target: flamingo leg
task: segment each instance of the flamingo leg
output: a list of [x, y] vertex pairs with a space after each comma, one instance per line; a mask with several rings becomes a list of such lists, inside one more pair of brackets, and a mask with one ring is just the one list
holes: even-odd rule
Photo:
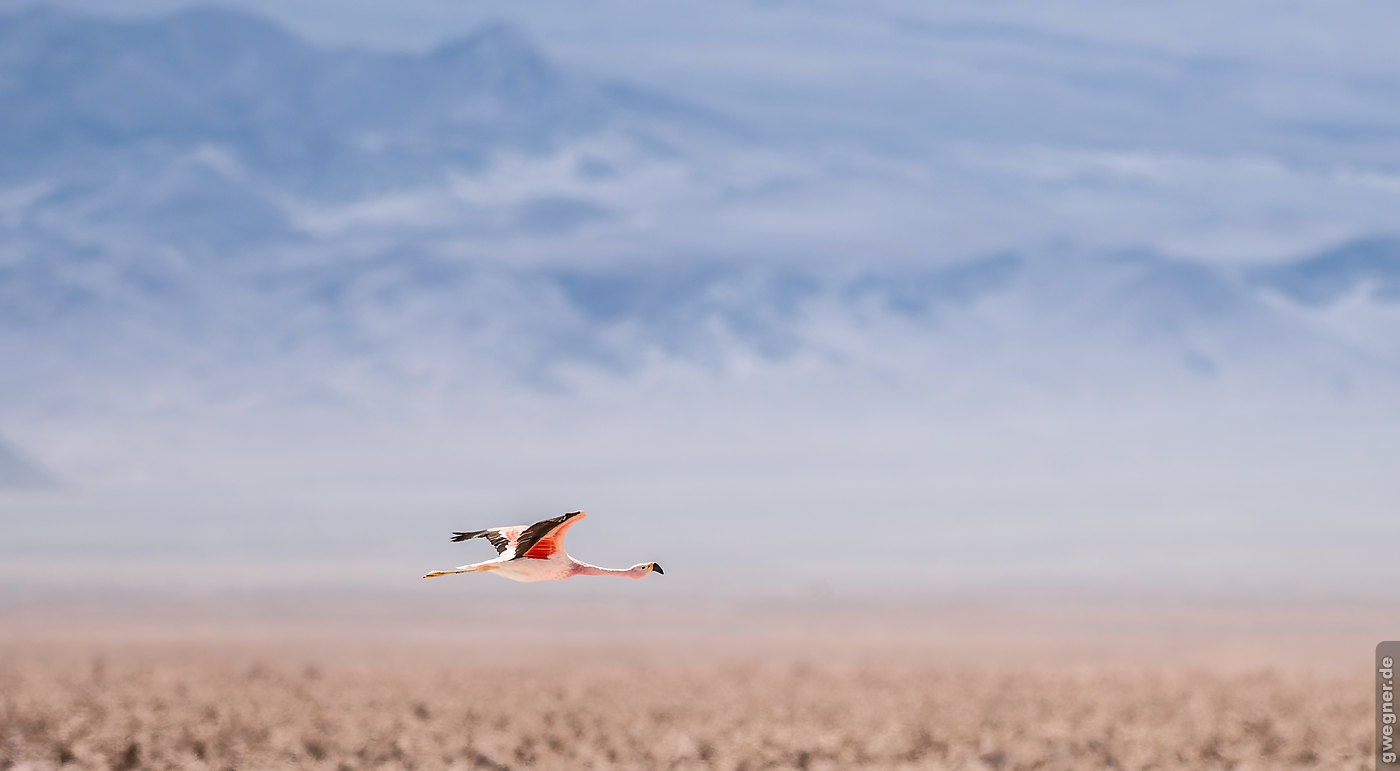
[[497, 569], [499, 564], [477, 564], [471, 565], [463, 566], [453, 570], [429, 572], [422, 577], [429, 578], [455, 574], [481, 572], [485, 572]]

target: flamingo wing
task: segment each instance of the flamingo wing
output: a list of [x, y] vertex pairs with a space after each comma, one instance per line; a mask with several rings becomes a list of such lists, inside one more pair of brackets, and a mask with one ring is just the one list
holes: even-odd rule
[[516, 542], [515, 555], [512, 559], [528, 558], [533, 559], [544, 559], [562, 549], [563, 538], [567, 530], [577, 521], [587, 516], [583, 511], [576, 511], [535, 523], [521, 532]]
[[499, 555], [503, 555], [515, 546], [524, 526], [512, 526], [465, 532], [454, 532], [451, 540], [456, 543], [479, 537], [484, 538], [490, 542]]

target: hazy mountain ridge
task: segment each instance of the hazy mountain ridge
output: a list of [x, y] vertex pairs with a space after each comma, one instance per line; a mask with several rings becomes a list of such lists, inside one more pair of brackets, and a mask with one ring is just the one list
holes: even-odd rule
[[0, 128], [0, 139], [18, 152], [7, 153], [6, 177], [33, 174], [70, 159], [152, 146], [175, 150], [210, 144], [233, 148], [241, 162], [286, 183], [325, 191], [325, 182], [348, 183], [354, 175], [374, 176], [377, 186], [433, 179], [433, 164], [478, 165], [492, 152], [508, 146], [539, 151], [563, 139], [592, 131], [643, 102], [603, 83], [567, 76], [542, 56], [519, 30], [500, 22], [422, 56], [316, 49], [256, 16], [204, 8], [141, 21], [98, 20], [39, 10], [0, 21], [0, 62], [8, 75], [0, 88], [0, 108], [13, 117]]
[[[40, 358], [59, 368], [120, 368], [123, 349], [148, 351], [175, 371], [296, 356], [320, 363], [373, 361], [390, 372], [405, 349], [451, 372], [489, 370], [539, 385], [577, 363], [623, 378], [662, 358], [723, 372], [736, 354], [779, 364], [806, 355], [851, 366], [899, 335], [920, 357], [991, 356], [1107, 359], [1126, 349], [1197, 377], [1221, 377], [1264, 350], [1276, 358], [1335, 347], [1328, 368], [1348, 367], [1359, 349], [1365, 368], [1395, 374], [1400, 352], [1386, 342], [1400, 299], [1400, 240], [1375, 236], [1264, 268], [1239, 268], [1141, 250], [1015, 248], [979, 258], [931, 250], [925, 258], [821, 261], [755, 237], [728, 249], [687, 245], [698, 235], [645, 224], [661, 211], [699, 233], [723, 232], [733, 213], [812, 188], [893, 184], [865, 169], [828, 172], [748, 138], [731, 123], [657, 94], [564, 72], [509, 24], [494, 24], [420, 55], [317, 49], [258, 17], [226, 11], [197, 10], [137, 21], [101, 20], [40, 11], [0, 19], [0, 110], [21, 118], [0, 124], [0, 140], [23, 151], [6, 154], [0, 202], [0, 332], [8, 351]], [[1328, 309], [1358, 301], [1382, 322], [1338, 327]], [[27, 379], [11, 372], [7, 393], [34, 389]]]
[[[722, 372], [736, 351], [775, 363], [829, 351], [836, 333], [849, 366], [886, 345], [892, 332], [928, 359], [906, 362], [912, 370], [961, 357], [1023, 357], [1057, 351], [1064, 357], [1111, 361], [1127, 352], [1207, 378], [1249, 369], [1262, 358], [1319, 364], [1318, 353], [1334, 346], [1326, 367], [1395, 377], [1400, 367], [1384, 326], [1368, 330], [1381, 345], [1364, 363], [1348, 354], [1352, 341], [1312, 319], [1351, 297], [1383, 313], [1400, 305], [1386, 295], [1341, 295], [1331, 304], [1295, 300], [1292, 293], [1317, 294], [1354, 279], [1349, 245], [1273, 269], [1291, 277], [1287, 292], [1276, 287], [1270, 273], [1221, 267], [1149, 254], [1080, 256], [1070, 261], [1036, 253], [993, 255], [939, 268], [838, 270], [762, 261], [659, 262], [582, 268], [505, 267], [408, 249], [360, 259], [292, 267], [234, 262], [194, 265], [178, 261], [114, 264], [95, 252], [69, 260], [31, 259], [0, 269], [0, 331], [13, 353], [40, 346], [61, 358], [111, 360], [136, 340], [168, 352], [197, 347], [202, 369], [219, 361], [277, 361], [290, 353], [325, 362], [375, 362], [387, 371], [405, 357], [426, 356], [447, 372], [494, 371], [507, 379], [550, 380], [562, 366], [578, 362], [624, 378], [658, 355]], [[950, 353], [947, 347], [975, 332], [978, 352]], [[1337, 271], [1319, 268], [1340, 260]]]
[[1255, 274], [1256, 280], [1283, 293], [1297, 302], [1313, 306], [1328, 305], [1360, 289], [1364, 289], [1374, 301], [1385, 303], [1400, 303], [1400, 238], [1375, 237], [1354, 241], [1292, 263], [1258, 270]]

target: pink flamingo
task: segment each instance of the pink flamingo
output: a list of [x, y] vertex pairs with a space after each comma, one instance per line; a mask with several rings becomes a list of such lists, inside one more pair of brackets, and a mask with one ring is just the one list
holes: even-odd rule
[[528, 526], [501, 527], [469, 532], [455, 532], [451, 540], [457, 542], [483, 536], [496, 548], [498, 555], [495, 559], [457, 567], [452, 570], [428, 572], [424, 578], [463, 573], [492, 572], [515, 581], [528, 582], [565, 579], [576, 575], [615, 576], [640, 578], [652, 572], [664, 575], [661, 566], [655, 562], [638, 564], [626, 569], [602, 568], [575, 560], [564, 551], [562, 542], [566, 531], [577, 521], [587, 516], [583, 511], [575, 511]]

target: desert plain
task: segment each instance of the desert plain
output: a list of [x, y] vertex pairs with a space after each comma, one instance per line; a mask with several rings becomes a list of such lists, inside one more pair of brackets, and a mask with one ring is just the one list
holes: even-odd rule
[[0, 607], [0, 769], [737, 769], [1372, 769], [1372, 651], [1398, 618], [1386, 603], [1303, 601], [1094, 601], [999, 599], [877, 602], [823, 598], [759, 601], [539, 597], [450, 608], [396, 597], [28, 597], [16, 594]]

